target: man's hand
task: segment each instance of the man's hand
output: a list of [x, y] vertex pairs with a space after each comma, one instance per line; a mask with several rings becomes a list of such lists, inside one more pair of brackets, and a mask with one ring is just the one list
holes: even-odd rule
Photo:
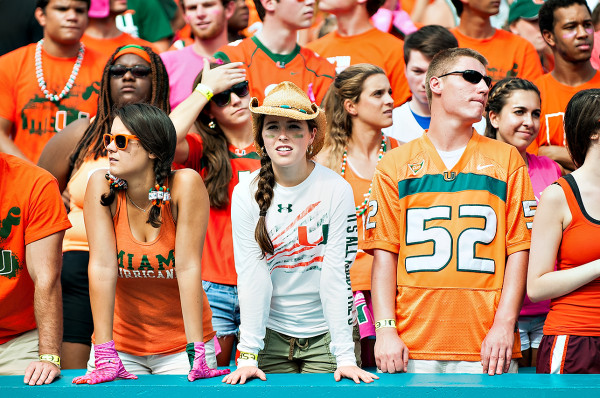
[[375, 333], [377, 333], [377, 337], [375, 345], [375, 353], [376, 365], [382, 372], [387, 373], [406, 372], [409, 358], [409, 352], [408, 348], [400, 338], [397, 333], [396, 328], [382, 328]]
[[239, 380], [239, 384], [245, 384], [245, 382], [253, 378], [258, 378], [266, 382], [266, 376], [264, 372], [257, 367], [253, 366], [246, 366], [239, 368], [232, 373], [226, 376], [221, 381], [228, 384], [237, 384]]
[[512, 328], [504, 325], [498, 325], [495, 323], [486, 336], [482, 344], [481, 353], [481, 363], [483, 367], [483, 373], [487, 373], [490, 375], [500, 374], [508, 372], [512, 358], [512, 353], [514, 342], [514, 325]]
[[24, 383], [31, 386], [36, 385], [49, 384], [56, 378], [60, 375], [60, 370], [55, 364], [45, 361], [32, 361], [25, 371]]

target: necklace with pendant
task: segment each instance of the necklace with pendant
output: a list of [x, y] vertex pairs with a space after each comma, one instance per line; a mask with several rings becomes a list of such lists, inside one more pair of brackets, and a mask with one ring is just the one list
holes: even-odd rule
[[36, 76], [39, 86], [45, 97], [47, 99], [52, 102], [58, 102], [64, 98], [70, 91], [74, 84], [83, 60], [85, 49], [83, 43], [80, 43], [80, 46], [76, 61], [70, 76], [65, 86], [60, 94], [53, 94], [48, 91], [44, 77], [42, 62], [42, 48], [44, 39], [42, 39], [37, 42], [35, 53], [35, 58]]

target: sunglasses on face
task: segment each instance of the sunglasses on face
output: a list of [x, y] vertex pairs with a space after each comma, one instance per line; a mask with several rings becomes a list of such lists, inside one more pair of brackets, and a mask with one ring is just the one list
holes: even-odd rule
[[127, 67], [123, 65], [111, 65], [109, 69], [109, 74], [114, 78], [122, 78], [127, 72], [131, 72], [132, 75], [137, 78], [142, 78], [148, 76], [151, 72], [151, 68], [147, 66], [141, 65], [135, 65], [131, 67]]
[[216, 106], [223, 107], [229, 104], [232, 91], [236, 95], [241, 98], [246, 96], [249, 94], [249, 90], [248, 81], [244, 81], [233, 86], [229, 89], [222, 92], [214, 95], [211, 100]]
[[126, 134], [118, 134], [114, 135], [108, 134], [104, 134], [103, 139], [104, 145], [106, 149], [114, 139], [117, 149], [121, 150], [125, 150], [128, 146], [128, 142], [130, 139], [135, 140], [139, 140], [138, 136]]
[[482, 75], [480, 72], [473, 70], [465, 70], [463, 71], [455, 71], [444, 74], [438, 77], [443, 77], [454, 74], [461, 74], [463, 79], [468, 82], [473, 84], [477, 84], [483, 79], [489, 89], [492, 83], [492, 77]]

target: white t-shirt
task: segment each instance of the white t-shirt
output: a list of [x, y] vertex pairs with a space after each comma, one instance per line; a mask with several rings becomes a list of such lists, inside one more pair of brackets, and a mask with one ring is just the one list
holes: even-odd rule
[[[272, 201], [266, 216], [267, 228], [276, 253], [264, 256], [253, 236], [259, 217], [259, 208], [255, 198], [258, 170], [237, 185], [233, 192], [231, 212], [235, 263], [238, 279], [238, 288], [241, 317], [239, 351], [256, 354], [262, 349], [266, 328], [291, 336], [301, 338], [313, 337], [330, 331], [331, 337], [330, 349], [339, 366], [356, 365], [352, 335], [352, 313], [353, 301], [349, 272], [357, 251], [357, 222], [351, 186], [340, 175], [316, 163], [314, 169], [302, 183], [293, 187], [284, 187], [276, 184]], [[258, 366], [255, 360], [239, 359], [238, 366]]]

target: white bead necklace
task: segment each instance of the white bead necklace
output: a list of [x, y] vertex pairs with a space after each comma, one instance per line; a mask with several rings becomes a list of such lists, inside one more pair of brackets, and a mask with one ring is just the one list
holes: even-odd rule
[[70, 76], [62, 92], [58, 95], [50, 93], [47, 88], [43, 73], [42, 60], [42, 47], [44, 39], [42, 39], [37, 42], [35, 53], [35, 59], [36, 75], [39, 86], [45, 97], [52, 102], [58, 102], [66, 96], [74, 85], [77, 76], [83, 60], [85, 49], [83, 43], [80, 43], [80, 46], [76, 61]]

